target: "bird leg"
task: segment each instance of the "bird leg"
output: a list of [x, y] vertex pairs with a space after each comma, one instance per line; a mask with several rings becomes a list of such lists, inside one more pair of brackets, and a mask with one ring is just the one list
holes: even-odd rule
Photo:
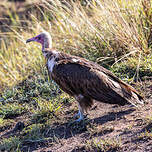
[[74, 121], [79, 122], [84, 119], [83, 112], [82, 108], [81, 107], [79, 103], [78, 105], [79, 110], [78, 113], [73, 117], [78, 117], [78, 116], [80, 117], [76, 120]]
[[76, 96], [75, 97], [76, 101], [77, 99], [79, 111], [75, 116], [76, 117], [80, 116], [78, 117], [80, 118], [75, 121], [78, 122], [84, 119], [84, 114], [83, 116], [84, 110], [87, 112], [87, 109], [91, 107], [93, 103], [93, 100], [90, 98], [84, 96], [80, 94]]
[[79, 122], [84, 119], [83, 113], [84, 111], [82, 105], [81, 107], [81, 102], [83, 99], [84, 98], [83, 95], [79, 94], [81, 95], [75, 96], [75, 100], [76, 99], [78, 103], [78, 107], [79, 111], [78, 112], [74, 117], [74, 118], [79, 117], [76, 121], [77, 122]]
[[77, 111], [79, 112], [75, 114], [74, 117], [75, 118], [80, 117], [80, 111]]

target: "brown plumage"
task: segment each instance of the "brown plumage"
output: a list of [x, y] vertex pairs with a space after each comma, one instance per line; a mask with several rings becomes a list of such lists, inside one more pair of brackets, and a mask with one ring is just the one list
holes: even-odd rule
[[33, 38], [27, 40], [27, 42], [34, 41], [36, 41], [42, 44], [42, 51], [47, 60], [47, 67], [50, 78], [51, 78], [59, 85], [61, 89], [70, 95], [75, 97], [75, 98], [78, 102], [79, 108], [79, 112], [77, 115], [81, 117], [76, 121], [79, 121], [83, 119], [83, 112], [92, 106], [94, 100], [101, 102], [112, 104], [124, 105], [128, 103], [135, 105], [140, 104], [138, 103], [143, 104], [143, 99], [134, 88], [122, 81], [113, 74], [113, 73], [99, 65], [95, 63], [79, 57], [70, 55], [64, 53], [56, 52], [58, 51], [52, 49], [52, 43], [51, 36], [47, 33], [45, 32]]

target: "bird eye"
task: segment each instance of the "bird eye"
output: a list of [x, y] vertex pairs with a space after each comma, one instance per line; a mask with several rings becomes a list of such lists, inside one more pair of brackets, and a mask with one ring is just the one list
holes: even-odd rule
[[40, 40], [41, 38], [42, 37], [37, 37], [37, 40]]

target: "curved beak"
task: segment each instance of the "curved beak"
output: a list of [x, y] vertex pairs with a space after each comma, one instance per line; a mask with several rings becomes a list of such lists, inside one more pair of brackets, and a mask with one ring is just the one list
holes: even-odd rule
[[28, 40], [27, 38], [26, 43], [32, 42], [30, 41], [35, 41], [35, 37], [29, 39]]

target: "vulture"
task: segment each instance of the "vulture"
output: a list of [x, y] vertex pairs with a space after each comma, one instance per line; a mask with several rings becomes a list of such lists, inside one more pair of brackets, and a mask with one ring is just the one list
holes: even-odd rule
[[79, 112], [74, 116], [79, 118], [75, 121], [80, 121], [84, 119], [83, 113], [89, 108], [93, 105], [94, 100], [105, 103], [122, 105], [129, 104], [137, 105], [138, 104], [144, 104], [144, 100], [142, 96], [140, 96], [138, 92], [131, 86], [127, 84], [114, 75], [112, 72], [97, 64], [93, 62], [77, 56], [73, 56], [65, 53], [60, 52], [52, 48], [52, 40], [51, 35], [47, 32], [43, 32], [33, 38], [27, 39], [26, 43], [33, 41], [40, 43], [42, 46], [42, 52], [47, 61], [46, 65], [48, 70], [49, 77], [55, 81], [59, 85], [62, 90], [75, 98], [78, 104]]

